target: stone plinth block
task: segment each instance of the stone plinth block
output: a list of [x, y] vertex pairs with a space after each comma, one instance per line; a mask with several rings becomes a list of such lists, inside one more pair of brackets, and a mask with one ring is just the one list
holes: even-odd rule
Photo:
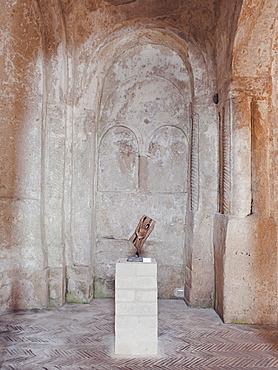
[[153, 259], [146, 259], [150, 262], [127, 262], [127, 258], [120, 258], [116, 264], [115, 289], [115, 354], [127, 356], [141, 355], [145, 356], [157, 354], [157, 344], [158, 340], [157, 325], [157, 262]]
[[73, 303], [88, 303], [92, 300], [93, 296], [93, 273], [91, 267], [83, 266], [67, 266], [67, 286], [66, 301]]

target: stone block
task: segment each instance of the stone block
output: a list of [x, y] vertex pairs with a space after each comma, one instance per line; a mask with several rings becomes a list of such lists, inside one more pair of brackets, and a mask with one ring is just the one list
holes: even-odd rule
[[155, 303], [151, 302], [152, 303], [141, 302], [139, 303], [135, 301], [126, 303], [118, 302], [116, 300], [116, 315], [134, 315], [138, 316], [155, 315], [157, 311], [157, 306], [155, 301]]
[[92, 295], [93, 291], [92, 286], [93, 283], [92, 270], [90, 267], [82, 266], [72, 266], [67, 268], [67, 283], [66, 298], [67, 302], [86, 303], [90, 302], [93, 297]]
[[134, 290], [123, 290], [117, 289], [115, 293], [115, 298], [116, 302], [134, 302], [135, 298], [135, 294], [136, 294]]
[[115, 354], [128, 356], [141, 355], [153, 355], [157, 353], [157, 269], [155, 260], [152, 259], [150, 263], [138, 262], [127, 262], [127, 259], [121, 258], [116, 265], [116, 277], [115, 284], [116, 288], [115, 301]]
[[151, 289], [156, 287], [157, 281], [156, 283], [156, 278], [149, 276], [138, 276], [134, 275], [136, 276], [119, 276], [115, 282], [117, 289], [117, 286], [121, 288], [122, 289], [128, 289], [136, 287], [136, 284], [142, 288]]
[[157, 265], [155, 264], [142, 263], [144, 264], [137, 266], [136, 270], [136, 274], [139, 276], [156, 276], [157, 274]]
[[158, 290], [154, 289], [152, 290], [146, 291], [148, 290], [143, 291], [143, 290], [136, 291], [136, 301], [139, 302], [156, 302], [157, 300], [157, 291]]
[[50, 306], [60, 306], [64, 304], [65, 296], [65, 269], [61, 267], [62, 268], [50, 268], [49, 271], [49, 300]]
[[115, 296], [115, 283], [114, 279], [103, 278], [99, 278], [95, 277], [94, 282], [94, 297], [98, 297], [98, 298], [102, 297], [103, 298], [111, 298]]
[[138, 355], [151, 355], [156, 354], [157, 350], [157, 340], [153, 338], [157, 338], [157, 332], [156, 328], [139, 328], [135, 329], [131, 327], [132, 328], [123, 328], [125, 329], [120, 328], [116, 329], [116, 336], [118, 340], [115, 345], [115, 353], [129, 356]]
[[[225, 323], [238, 322], [236, 323], [265, 324], [270, 324], [277, 323], [277, 310], [276, 287], [277, 279], [277, 235], [276, 224], [272, 218], [263, 218], [252, 217], [240, 218], [234, 217], [227, 220], [218, 218], [216, 226], [214, 241], [215, 245], [216, 277], [216, 291], [215, 308]], [[224, 239], [224, 246], [221, 245]]]
[[119, 263], [117, 266], [117, 273], [118, 279], [120, 276], [124, 276], [124, 279], [127, 275], [128, 277], [132, 277], [136, 275], [137, 275], [137, 268], [136, 263]]
[[157, 317], [156, 315], [150, 316], [152, 315], [144, 316], [128, 315], [120, 316], [122, 315], [118, 315], [115, 317], [115, 321], [116, 327], [123, 328], [135, 328], [139, 326], [139, 327], [144, 328], [153, 328], [157, 330]]

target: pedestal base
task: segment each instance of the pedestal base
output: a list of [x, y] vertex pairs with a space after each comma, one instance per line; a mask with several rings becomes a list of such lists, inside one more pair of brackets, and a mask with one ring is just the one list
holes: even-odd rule
[[115, 354], [128, 356], [139, 355], [145, 356], [157, 354], [157, 344], [158, 340], [157, 323], [157, 265], [155, 260], [151, 258], [151, 262], [127, 262], [127, 259], [121, 257], [116, 264], [115, 289]]

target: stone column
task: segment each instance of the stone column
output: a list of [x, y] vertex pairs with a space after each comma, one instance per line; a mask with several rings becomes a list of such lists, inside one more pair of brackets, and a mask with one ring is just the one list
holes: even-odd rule
[[[268, 113], [268, 106], [266, 101], [255, 96], [249, 96], [239, 91], [233, 101], [233, 110], [231, 126], [231, 191], [230, 206], [222, 209], [223, 214], [215, 216], [214, 233], [215, 271], [215, 309], [225, 322], [276, 323], [277, 319], [276, 286], [277, 282], [276, 225], [269, 212], [269, 152]], [[224, 211], [230, 209], [229, 213], [224, 214]]]
[[94, 183], [93, 177], [94, 175], [95, 151], [94, 143], [95, 137], [93, 113], [91, 109], [80, 108], [76, 110], [73, 120], [72, 169], [71, 213], [71, 244], [67, 254], [69, 260], [67, 264], [67, 283], [66, 298], [67, 302], [72, 302], [87, 303], [92, 299], [93, 293], [93, 251], [95, 239], [93, 224], [94, 196], [93, 197]]
[[44, 201], [43, 205], [44, 217], [44, 240], [46, 245], [47, 251], [49, 274], [49, 295], [50, 305], [63, 305], [65, 298], [65, 262], [64, 257], [63, 210], [64, 167], [65, 133], [64, 110], [60, 106], [52, 104], [48, 104], [47, 109], [44, 145], [44, 181], [43, 185], [44, 193]]

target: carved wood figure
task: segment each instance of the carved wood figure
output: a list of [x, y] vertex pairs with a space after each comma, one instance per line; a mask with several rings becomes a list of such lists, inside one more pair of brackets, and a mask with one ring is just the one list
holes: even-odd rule
[[136, 228], [134, 233], [129, 240], [133, 243], [137, 250], [136, 255], [138, 258], [140, 254], [144, 243], [153, 230], [156, 223], [156, 221], [145, 215], [143, 215], [138, 224]]

